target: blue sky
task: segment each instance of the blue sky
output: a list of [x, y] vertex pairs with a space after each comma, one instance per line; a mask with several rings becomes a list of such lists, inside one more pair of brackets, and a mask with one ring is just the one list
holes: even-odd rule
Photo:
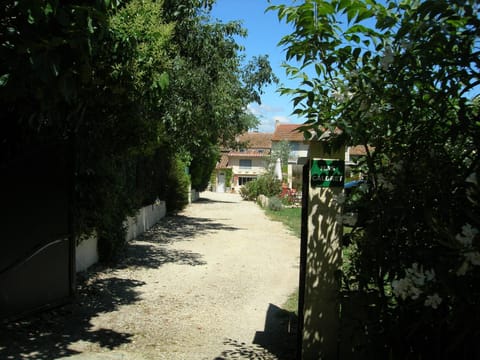
[[[212, 18], [225, 22], [236, 20], [242, 20], [244, 28], [248, 30], [248, 38], [238, 38], [238, 43], [244, 46], [247, 59], [256, 56], [265, 54], [269, 56], [270, 62], [275, 75], [280, 79], [280, 83], [290, 86], [294, 86], [295, 82], [286, 78], [285, 70], [280, 66], [285, 59], [285, 52], [277, 45], [283, 36], [291, 33], [291, 28], [283, 22], [279, 22], [275, 10], [265, 13], [265, 9], [270, 5], [267, 0], [217, 0], [211, 14]], [[290, 98], [279, 94], [276, 90], [279, 85], [273, 85], [266, 88], [262, 98], [262, 105], [254, 104], [249, 105], [249, 110], [261, 120], [260, 132], [273, 132], [276, 119], [283, 123], [302, 123], [303, 121], [294, 115], [291, 115], [293, 108]], [[272, 0], [271, 4], [290, 4], [291, 0], [278, 1]]]
[[[283, 22], [279, 22], [275, 10], [265, 13], [265, 9], [272, 4], [294, 4], [296, 0], [272, 0], [269, 4], [268, 0], [217, 0], [211, 14], [212, 18], [225, 22], [236, 20], [241, 20], [248, 33], [248, 38], [238, 38], [238, 43], [244, 46], [247, 59], [255, 56], [268, 54], [274, 72], [282, 83], [290, 87], [296, 87], [296, 81], [286, 79], [285, 70], [280, 66], [285, 59], [285, 51], [277, 45], [283, 36], [291, 33], [291, 27]], [[277, 91], [277, 85], [273, 85], [266, 88], [263, 96], [261, 105], [253, 104], [249, 106], [250, 111], [261, 120], [260, 132], [273, 132], [276, 119], [283, 123], [302, 123], [303, 119], [291, 114], [293, 110], [291, 99], [285, 96], [281, 96]], [[472, 98], [480, 93], [480, 85], [468, 93], [468, 97]]]

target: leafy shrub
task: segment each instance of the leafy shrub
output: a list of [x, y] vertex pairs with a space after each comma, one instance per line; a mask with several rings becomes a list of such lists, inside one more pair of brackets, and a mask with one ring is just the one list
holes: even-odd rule
[[213, 145], [204, 147], [206, 148], [201, 152], [198, 152], [194, 154], [192, 161], [190, 165], [191, 184], [193, 189], [200, 191], [204, 191], [208, 186], [209, 181], [212, 173], [218, 160], [219, 156], [218, 149]]
[[251, 201], [256, 199], [257, 197], [256, 184], [254, 181], [250, 181], [242, 187], [240, 188], [239, 192], [241, 196], [244, 200], [248, 200]]
[[254, 200], [261, 194], [270, 197], [278, 195], [281, 193], [281, 182], [272, 175], [270, 174], [267, 174], [260, 176], [256, 179], [249, 182], [243, 186], [240, 190], [240, 194], [244, 200]]
[[168, 171], [165, 197], [167, 212], [170, 213], [176, 213], [183, 209], [188, 203], [188, 193], [190, 189], [190, 181], [189, 176], [186, 171], [186, 165], [178, 156], [174, 158]]
[[[338, 141], [364, 145], [368, 186], [360, 186], [351, 204], [358, 208], [358, 224], [351, 234], [351, 261], [344, 277], [344, 291], [352, 299], [359, 299], [358, 304], [350, 309], [360, 343], [355, 344], [356, 359], [460, 359], [480, 358], [478, 343], [480, 311], [480, 219], [479, 155], [480, 149], [479, 97], [471, 98], [479, 90], [478, 75], [478, 50], [476, 46], [479, 40], [478, 1], [420, 2], [408, 0], [399, 3], [389, 0], [387, 8], [377, 3], [371, 6], [360, 0], [353, 0], [332, 8], [326, 1], [319, 1], [324, 12], [311, 21], [312, 34], [307, 30], [305, 13], [311, 4], [288, 9], [277, 7], [280, 16], [295, 24], [296, 33], [283, 38], [289, 46], [289, 58], [301, 59], [301, 67], [289, 70], [292, 75], [312, 64], [322, 63], [324, 67], [298, 89], [288, 89], [299, 103], [294, 112], [309, 118], [303, 130], [331, 129], [343, 129], [342, 136], [331, 136], [331, 147]], [[320, 43], [305, 41], [315, 34], [313, 21], [327, 24], [321, 36], [340, 40]], [[347, 33], [340, 27], [338, 19], [345, 14], [358, 14]], [[365, 51], [366, 44], [386, 44], [373, 51]], [[366, 29], [360, 22], [365, 23], [376, 19], [375, 29]], [[342, 306], [343, 321], [348, 320], [348, 306]], [[356, 309], [368, 309], [362, 317]], [[311, 53], [317, 56], [313, 62]]]
[[283, 206], [282, 201], [279, 197], [275, 196], [271, 197], [270, 196], [268, 203], [268, 208], [273, 211], [278, 211], [282, 210]]

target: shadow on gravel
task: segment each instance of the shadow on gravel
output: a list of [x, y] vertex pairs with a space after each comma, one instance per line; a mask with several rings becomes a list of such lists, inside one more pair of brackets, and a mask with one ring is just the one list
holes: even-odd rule
[[232, 201], [214, 200], [206, 198], [200, 198], [194, 203], [208, 203], [206, 204], [212, 203], [210, 204], [219, 203], [237, 203], [233, 201]]
[[204, 265], [207, 263], [202, 260], [202, 255], [197, 253], [181, 250], [170, 249], [153, 245], [143, 242], [134, 242], [128, 246], [125, 255], [125, 259], [120, 262], [118, 266], [119, 268], [134, 267], [157, 268], [168, 263], [173, 263], [193, 266]]
[[207, 218], [191, 217], [181, 215], [167, 216], [136, 240], [128, 245], [123, 255], [123, 259], [119, 262], [118, 267], [136, 267], [157, 268], [168, 263], [173, 263], [194, 266], [207, 264], [202, 259], [202, 255], [184, 250], [170, 249], [172, 248], [157, 245], [166, 245], [181, 241], [188, 241], [196, 236], [210, 232], [225, 231], [237, 231], [241, 228], [226, 225], [216, 221]]
[[223, 351], [221, 355], [213, 360], [253, 359], [258, 360], [292, 360], [296, 359], [297, 324], [297, 318], [295, 314], [280, 308], [270, 303], [267, 311], [264, 331], [257, 331], [253, 340], [253, 344], [245, 344], [232, 339], [226, 339], [223, 343], [231, 349]]
[[119, 306], [133, 303], [140, 298], [135, 288], [144, 284], [138, 281], [113, 277], [101, 279], [94, 273], [89, 275], [89, 279], [79, 279], [78, 294], [74, 302], [66, 306], [5, 324], [0, 324], [0, 359], [30, 359], [47, 360], [77, 354], [78, 352], [68, 348], [72, 344], [79, 341], [92, 343], [104, 348], [111, 350], [131, 341], [132, 334], [119, 332], [104, 328], [93, 330], [90, 320], [100, 313], [115, 311]]
[[241, 228], [226, 225], [208, 218], [191, 217], [180, 215], [166, 217], [140, 237], [139, 240], [149, 242], [166, 244], [178, 241], [189, 241], [194, 237], [205, 233], [221, 231], [234, 231], [241, 230]]
[[[114, 331], [106, 328], [94, 329], [91, 320], [99, 314], [115, 311], [119, 306], [131, 304], [139, 300], [139, 292], [135, 289], [145, 282], [111, 276], [108, 269], [98, 265], [96, 269], [78, 277], [77, 288], [77, 296], [72, 303], [62, 307], [6, 323], [0, 322], [0, 360], [26, 359], [47, 360], [78, 354], [71, 347], [74, 343], [83, 342], [85, 347], [92, 346], [112, 350], [132, 341], [133, 334]], [[163, 246], [178, 241], [187, 241], [197, 235], [221, 230], [232, 231], [241, 230], [236, 227], [229, 226], [207, 218], [191, 217], [179, 215], [165, 218], [136, 241], [128, 244], [118, 263], [113, 268], [137, 267], [156, 268], [167, 263], [175, 263], [193, 266], [205, 264], [200, 254], [170, 248]]]

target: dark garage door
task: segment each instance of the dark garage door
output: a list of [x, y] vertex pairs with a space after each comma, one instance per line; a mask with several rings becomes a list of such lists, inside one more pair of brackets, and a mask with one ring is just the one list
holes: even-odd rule
[[71, 235], [70, 216], [70, 193], [71, 188], [68, 147], [63, 146], [41, 147], [27, 154], [18, 155], [6, 164], [0, 164], [1, 185], [0, 196], [0, 319], [10, 319], [38, 309], [57, 305], [66, 301], [74, 294], [74, 241]]

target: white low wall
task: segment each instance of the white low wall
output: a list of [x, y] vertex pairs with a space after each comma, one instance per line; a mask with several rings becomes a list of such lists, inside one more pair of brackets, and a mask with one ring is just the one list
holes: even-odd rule
[[[156, 203], [140, 209], [135, 217], [129, 217], [124, 221], [127, 228], [126, 240], [129, 241], [139, 236], [154, 225], [166, 215], [166, 203], [163, 201], [157, 201]], [[92, 234], [92, 236], [81, 241], [76, 247], [76, 272], [84, 271], [97, 262], [99, 258], [97, 245], [98, 241], [96, 236]]]
[[190, 192], [189, 197], [189, 203], [196, 202], [200, 197], [200, 192], [199, 192], [194, 189], [193, 188]]
[[126, 240], [129, 241], [139, 236], [149, 229], [154, 225], [161, 219], [166, 215], [166, 203], [163, 201], [157, 201], [155, 204], [147, 206], [139, 210], [139, 211], [135, 217], [128, 217], [125, 223], [126, 223], [127, 229]]
[[98, 241], [96, 235], [94, 235], [82, 240], [76, 247], [76, 254], [75, 252], [76, 260], [76, 272], [85, 271], [89, 267], [97, 262], [98, 262], [99, 258], [97, 245]]

